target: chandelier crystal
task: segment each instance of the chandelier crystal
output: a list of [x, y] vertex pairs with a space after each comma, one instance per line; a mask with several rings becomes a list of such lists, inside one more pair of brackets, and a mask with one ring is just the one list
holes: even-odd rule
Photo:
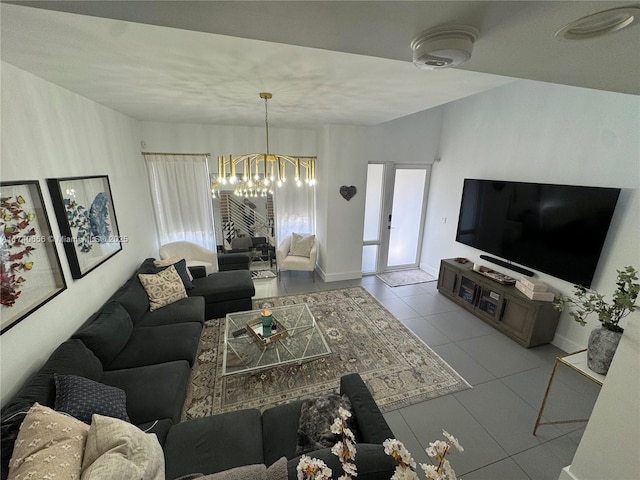
[[290, 178], [288, 170], [294, 169], [292, 179], [299, 188], [304, 185], [312, 187], [316, 184], [316, 176], [315, 167], [316, 157], [304, 156], [293, 156], [269, 153], [269, 129], [267, 101], [272, 98], [272, 93], [263, 92], [258, 95], [265, 101], [266, 153], [254, 153], [237, 156], [217, 156], [218, 168], [217, 174], [211, 174], [211, 189], [213, 198], [219, 196], [220, 190], [233, 190], [236, 196], [253, 197], [266, 196], [273, 193], [273, 185], [282, 186]]

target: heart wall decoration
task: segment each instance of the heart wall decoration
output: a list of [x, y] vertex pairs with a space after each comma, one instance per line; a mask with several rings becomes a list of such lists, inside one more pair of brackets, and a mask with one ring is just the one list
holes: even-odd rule
[[341, 195], [345, 200], [349, 201], [357, 192], [357, 191], [356, 187], [352, 185], [353, 186], [341, 186], [339, 191]]

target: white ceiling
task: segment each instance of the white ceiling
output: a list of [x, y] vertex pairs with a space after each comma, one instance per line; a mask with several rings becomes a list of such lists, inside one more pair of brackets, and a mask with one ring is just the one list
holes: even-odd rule
[[[275, 95], [269, 103], [270, 125], [310, 127], [326, 124], [372, 125], [398, 118], [523, 78], [640, 95], [640, 25], [590, 42], [556, 41], [553, 34], [565, 24], [587, 14], [619, 6], [630, 6], [632, 2], [499, 2], [366, 2], [255, 2], [63, 1], [1, 3], [1, 60], [137, 119], [170, 122], [258, 125], [264, 123], [264, 106], [257, 93], [267, 90]], [[425, 29], [446, 24], [470, 24], [481, 30], [471, 60], [455, 70], [421, 71], [411, 64], [410, 39]]]

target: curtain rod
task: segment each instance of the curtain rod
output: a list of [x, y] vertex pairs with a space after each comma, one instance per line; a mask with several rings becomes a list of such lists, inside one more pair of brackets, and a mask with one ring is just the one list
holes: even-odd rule
[[161, 155], [182, 156], [205, 156], [209, 157], [212, 155], [209, 153], [182, 153], [160, 152], [141, 152], [142, 155]]

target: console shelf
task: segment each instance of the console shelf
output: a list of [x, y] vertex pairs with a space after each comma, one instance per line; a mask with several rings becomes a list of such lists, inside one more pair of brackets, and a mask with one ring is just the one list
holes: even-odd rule
[[526, 348], [548, 343], [553, 339], [558, 322], [560, 312], [554, 309], [552, 303], [531, 300], [511, 285], [504, 285], [491, 280], [472, 270], [473, 263], [469, 262], [465, 264], [459, 263], [452, 259], [445, 259], [441, 261], [437, 287], [440, 293], [444, 295], [518, 343]]

